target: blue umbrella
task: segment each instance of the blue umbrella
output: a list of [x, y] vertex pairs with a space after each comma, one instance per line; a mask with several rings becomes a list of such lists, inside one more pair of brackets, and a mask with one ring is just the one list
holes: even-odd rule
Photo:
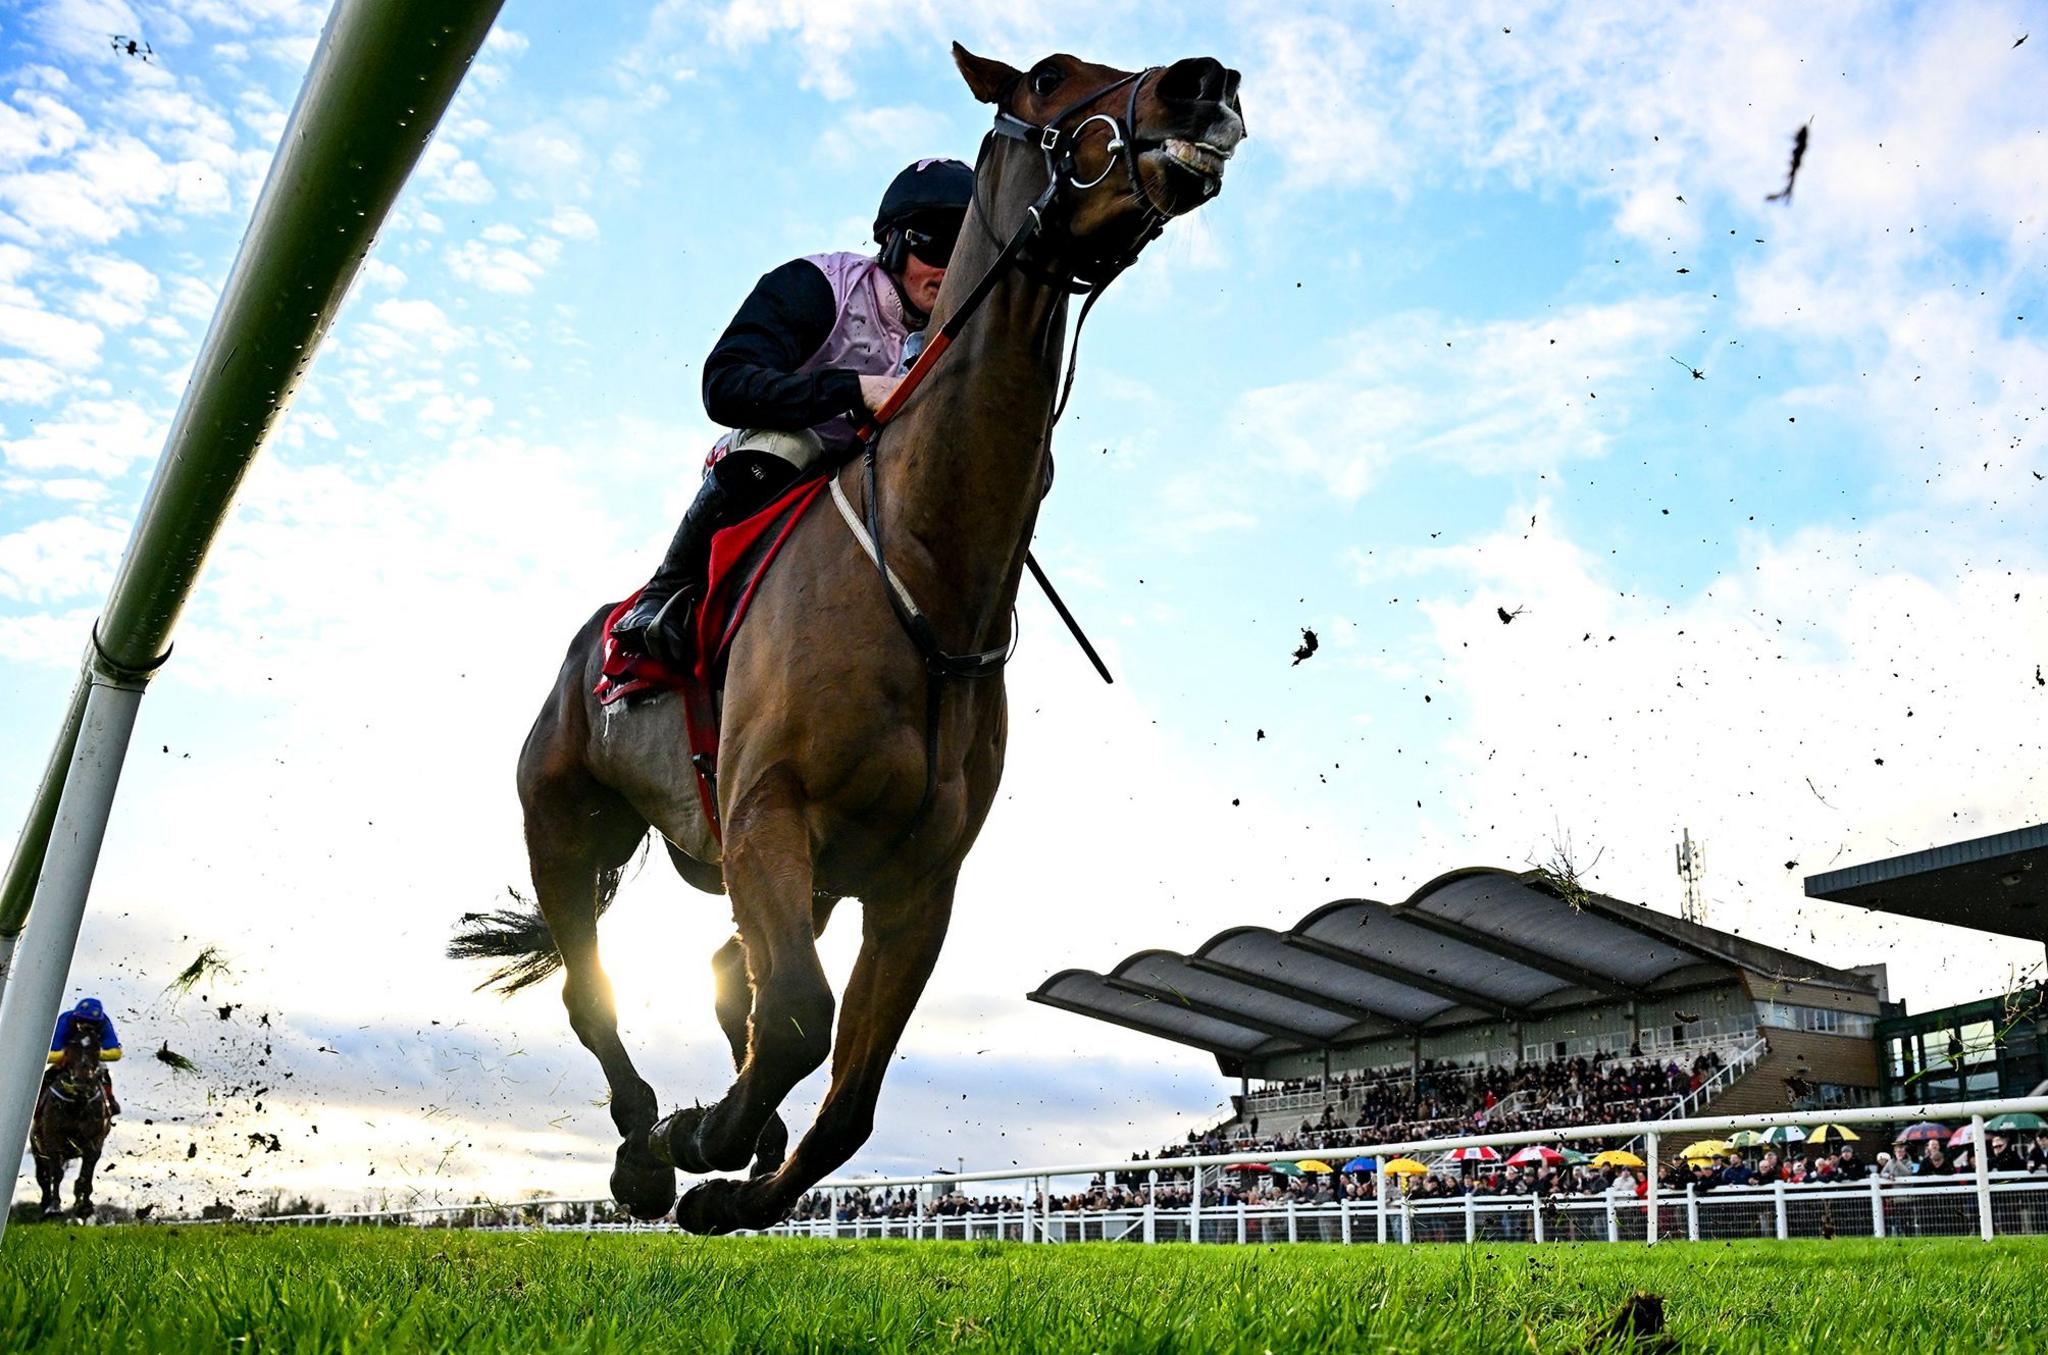
[[1376, 1160], [1358, 1157], [1346, 1163], [1341, 1169], [1343, 1173], [1366, 1172], [1374, 1172], [1377, 1168]]

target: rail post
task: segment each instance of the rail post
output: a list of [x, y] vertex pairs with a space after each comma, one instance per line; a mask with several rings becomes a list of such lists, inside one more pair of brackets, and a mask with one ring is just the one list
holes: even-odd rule
[[1376, 1157], [1374, 1162], [1376, 1186], [1375, 1196], [1376, 1218], [1376, 1241], [1384, 1245], [1388, 1239], [1387, 1196], [1387, 1178], [1384, 1168], [1384, 1159]]
[[1350, 1199], [1348, 1195], [1340, 1190], [1338, 1197], [1340, 1220], [1340, 1239], [1345, 1244], [1350, 1244], [1352, 1240], [1352, 1233], [1350, 1207]]
[[1242, 1246], [1247, 1240], [1246, 1215], [1246, 1203], [1242, 1197], [1237, 1201], [1235, 1213], [1236, 1217], [1235, 1230], [1236, 1242]]
[[1534, 1240], [1538, 1243], [1546, 1242], [1545, 1227], [1542, 1205], [1542, 1198], [1532, 1193], [1530, 1201], [1533, 1222], [1532, 1233]]
[[1886, 1236], [1881, 1187], [1881, 1176], [1874, 1164], [1868, 1179], [1870, 1183], [1872, 1236], [1876, 1238], [1882, 1238]]
[[1659, 1240], [1660, 1183], [1659, 1176], [1659, 1136], [1654, 1130], [1645, 1135], [1647, 1164], [1646, 1221], [1646, 1245], [1654, 1246]]
[[1151, 1244], [1157, 1242], [1156, 1219], [1156, 1201], [1158, 1174], [1156, 1168], [1148, 1171], [1148, 1179], [1143, 1228], [1144, 1243]]
[[1617, 1210], [1615, 1195], [1611, 1186], [1604, 1194], [1607, 1231], [1607, 1241], [1618, 1242], [1619, 1236]]
[[1988, 1146], [1984, 1118], [1981, 1113], [1971, 1116], [1971, 1148], [1980, 1237], [1987, 1242], [1993, 1239], [1994, 1231], [1989, 1176]]
[[1202, 1186], [1202, 1167], [1198, 1165], [1192, 1168], [1192, 1184], [1189, 1208], [1189, 1243], [1197, 1243], [1201, 1242]]
[[1786, 1192], [1785, 1182], [1781, 1176], [1773, 1184], [1776, 1236], [1780, 1241], [1789, 1237]]
[[1476, 1212], [1473, 1194], [1468, 1191], [1463, 1198], [1463, 1207], [1465, 1230], [1465, 1241], [1469, 1244], [1476, 1241]]
[[172, 634], [238, 486], [283, 413], [395, 199], [491, 26], [503, 0], [447, 0], [431, 5], [338, 0], [328, 18], [200, 351], [89, 646], [65, 721], [0, 882], [0, 933], [21, 935], [0, 1006], [0, 1150], [11, 1183], [27, 1144], [34, 1098], [20, 1092], [35, 1085], [69, 972], [94, 870], [144, 686], [168, 658]]
[[1698, 1199], [1694, 1184], [1689, 1182], [1686, 1191], [1687, 1229], [1688, 1241], [1700, 1241], [1700, 1229]]
[[1287, 1215], [1287, 1236], [1290, 1243], [1298, 1242], [1295, 1201], [1291, 1193], [1286, 1201]]

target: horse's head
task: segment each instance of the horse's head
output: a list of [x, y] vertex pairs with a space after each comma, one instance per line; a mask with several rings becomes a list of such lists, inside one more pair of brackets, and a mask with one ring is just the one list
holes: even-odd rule
[[[1192, 211], [1219, 193], [1227, 161], [1247, 134], [1237, 91], [1241, 74], [1208, 57], [1189, 58], [1134, 73], [1064, 55], [1047, 56], [1024, 72], [954, 44], [955, 61], [976, 98], [997, 108], [998, 131], [1011, 138], [1015, 153], [1043, 154], [1048, 168], [1066, 178], [1058, 200], [1063, 241], [1080, 259], [1129, 260], [1167, 218]], [[1035, 184], [1005, 181], [1002, 195], [1029, 201], [1045, 184], [1041, 174]]]
[[75, 1022], [65, 1041], [60, 1064], [67, 1074], [76, 1075], [98, 1068], [101, 1045], [101, 1032], [95, 1023], [86, 1021]]

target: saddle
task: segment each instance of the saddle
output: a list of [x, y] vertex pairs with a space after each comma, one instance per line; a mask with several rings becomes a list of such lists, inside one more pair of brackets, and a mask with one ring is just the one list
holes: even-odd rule
[[622, 650], [612, 635], [612, 628], [639, 597], [637, 591], [615, 606], [606, 617], [602, 633], [603, 669], [594, 691], [602, 707], [675, 692], [682, 701], [692, 766], [696, 770], [700, 800], [715, 834], [721, 833], [716, 811], [716, 760], [718, 748], [718, 719], [729, 652], [763, 579], [800, 521], [815, 502], [830, 477], [821, 475], [799, 482], [760, 511], [714, 534], [704, 590], [682, 629], [691, 652], [676, 666], [650, 656]]

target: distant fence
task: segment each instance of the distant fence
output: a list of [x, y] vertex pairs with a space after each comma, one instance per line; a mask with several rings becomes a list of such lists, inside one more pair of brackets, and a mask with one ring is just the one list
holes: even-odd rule
[[[1713, 1131], [1821, 1123], [1823, 1116], [1745, 1115], [1640, 1122], [1354, 1146], [1342, 1153], [1373, 1160], [1378, 1189], [1373, 1200], [1219, 1205], [1200, 1198], [1204, 1176], [1244, 1162], [1241, 1154], [826, 1182], [835, 1217], [777, 1224], [764, 1235], [815, 1238], [1251, 1244], [1294, 1242], [1367, 1243], [1718, 1240], [1722, 1239], [2048, 1235], [2048, 1173], [1991, 1171], [1974, 1152], [1975, 1170], [1962, 1175], [1922, 1176], [1674, 1191], [1659, 1188], [1651, 1165], [1646, 1193], [1418, 1198], [1404, 1193], [1384, 1165], [1399, 1156], [1436, 1154], [1458, 1148], [1642, 1139], [1649, 1164]], [[507, 1230], [664, 1231], [668, 1225], [627, 1220], [609, 1199], [550, 1199], [498, 1204], [436, 1205], [383, 1211], [284, 1216], [255, 1222], [308, 1226], [351, 1224]], [[2048, 1095], [1960, 1104], [1848, 1109], [1823, 1117], [1826, 1124], [1875, 1126], [1927, 1121], [1969, 1124], [1976, 1145], [1986, 1141], [1986, 1121], [2004, 1114], [2048, 1114]], [[1139, 1175], [1146, 1178], [1142, 1206], [1084, 1211], [1052, 1206], [1061, 1181]], [[954, 1188], [973, 1183], [1020, 1186], [1024, 1196], [1011, 1208], [965, 1214], [930, 1212], [923, 1188]], [[839, 1219], [837, 1205], [851, 1197], [876, 1191], [914, 1191], [915, 1211], [902, 1217]], [[1192, 1197], [1172, 1206], [1155, 1201], [1161, 1178], [1186, 1181]], [[1259, 1153], [1262, 1162], [1297, 1162], [1336, 1154], [1328, 1150]], [[1878, 1135], [1858, 1155], [1866, 1160], [1887, 1141]]]

